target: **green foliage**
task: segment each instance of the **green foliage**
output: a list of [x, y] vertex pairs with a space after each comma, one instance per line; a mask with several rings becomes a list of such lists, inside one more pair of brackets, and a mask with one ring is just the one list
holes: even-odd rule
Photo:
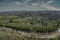
[[[53, 32], [57, 30], [60, 25], [60, 23], [59, 23], [56, 21], [50, 20], [52, 21], [48, 20], [32, 20], [32, 17], [27, 17], [22, 18], [15, 16], [0, 16], [0, 26], [3, 26], [14, 29], [23, 31], [32, 32], [40, 32], [44, 33], [49, 32], [47, 33], [52, 32]], [[28, 19], [30, 18], [30, 20]], [[4, 24], [5, 25], [3, 25], [3, 24]]]

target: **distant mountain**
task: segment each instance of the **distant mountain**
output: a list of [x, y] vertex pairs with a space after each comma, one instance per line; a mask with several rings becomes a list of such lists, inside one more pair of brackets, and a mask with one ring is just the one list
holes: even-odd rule
[[60, 15], [60, 11], [7, 11], [5, 12], [0, 12], [0, 14], [14, 14], [18, 15], [19, 14], [23, 14], [27, 13], [30, 14], [28, 13], [35, 14], [53, 14], [51, 15], [57, 14], [55, 15]]

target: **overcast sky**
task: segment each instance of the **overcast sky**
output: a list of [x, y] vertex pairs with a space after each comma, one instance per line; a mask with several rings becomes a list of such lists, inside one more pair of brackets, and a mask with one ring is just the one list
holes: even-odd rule
[[34, 10], [32, 11], [39, 10], [60, 10], [60, 0], [0, 0], [0, 11], [13, 11], [26, 10]]

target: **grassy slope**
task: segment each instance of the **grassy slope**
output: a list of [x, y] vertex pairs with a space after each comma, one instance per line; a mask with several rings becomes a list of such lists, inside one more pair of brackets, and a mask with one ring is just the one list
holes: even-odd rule
[[45, 39], [40, 38], [36, 38], [32, 35], [28, 36], [24, 35], [24, 33], [22, 33], [19, 31], [13, 30], [9, 28], [1, 27], [0, 28], [0, 40], [59, 40], [59, 38], [50, 38], [52, 39], [44, 38]]

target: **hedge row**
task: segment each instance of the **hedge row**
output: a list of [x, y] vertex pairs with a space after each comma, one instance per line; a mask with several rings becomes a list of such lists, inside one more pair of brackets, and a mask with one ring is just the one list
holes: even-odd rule
[[[47, 26], [42, 27], [38, 26], [35, 26], [23, 24], [15, 24], [11, 23], [13, 24], [5, 24], [4, 27], [6, 27], [18, 30], [29, 32], [42, 32], [40, 33], [52, 32], [56, 31], [58, 28], [57, 27]], [[1, 23], [0, 26], [3, 26]]]

